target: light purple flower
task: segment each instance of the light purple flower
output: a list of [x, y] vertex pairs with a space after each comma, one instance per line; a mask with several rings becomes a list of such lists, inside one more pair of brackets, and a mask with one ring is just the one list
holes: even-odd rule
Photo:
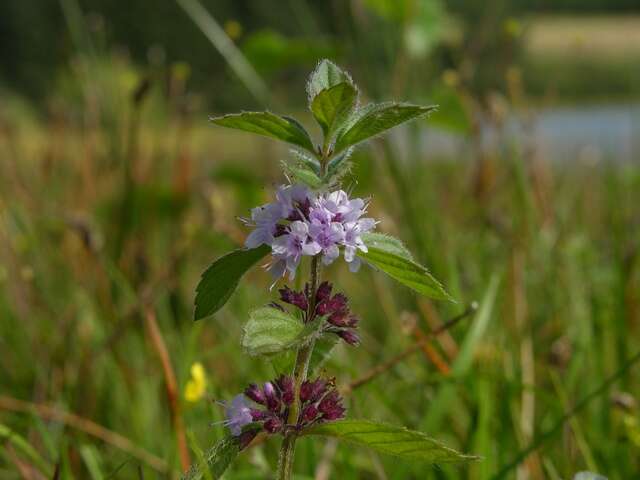
[[350, 200], [347, 193], [342, 190], [338, 190], [330, 193], [318, 200], [317, 204], [333, 214], [333, 221], [340, 222], [351, 222], [356, 220], [365, 213], [366, 204], [363, 199], [358, 198]]
[[339, 245], [342, 244], [345, 236], [345, 228], [341, 223], [333, 222], [328, 224], [312, 223], [309, 228], [309, 233], [314, 245], [323, 253], [323, 264], [328, 265], [334, 261], [339, 255]]
[[253, 422], [253, 418], [251, 414], [251, 408], [243, 394], [239, 394], [233, 398], [231, 402], [225, 405], [225, 413], [226, 419], [224, 423], [230, 430], [234, 436], [239, 436], [242, 432], [243, 427]]
[[316, 194], [304, 185], [279, 186], [276, 193], [276, 201], [253, 209], [250, 221], [245, 222], [255, 227], [245, 242], [246, 248], [255, 248], [264, 244], [272, 247], [272, 261], [268, 269], [276, 279], [288, 273], [293, 280], [302, 256], [313, 256], [321, 254], [323, 263], [328, 265], [340, 256], [340, 248], [344, 248], [344, 257], [352, 271], [357, 271], [360, 265], [360, 261], [356, 254], [358, 250], [366, 252], [367, 248], [360, 236], [374, 229], [377, 222], [370, 218], [361, 218], [366, 212], [368, 202], [359, 198], [350, 199], [345, 191], [339, 190], [321, 195]]
[[307, 206], [314, 200], [312, 192], [305, 185], [290, 185], [286, 186], [280, 186], [276, 193], [276, 198], [278, 207], [280, 210], [282, 219], [288, 218]]
[[[282, 219], [280, 206], [276, 204], [265, 204], [265, 205], [253, 208], [251, 212], [251, 219], [255, 228], [246, 239], [245, 244], [245, 248], [255, 248], [263, 244], [271, 244], [274, 238], [277, 223]], [[251, 222], [246, 222], [247, 224], [251, 224]]]
[[358, 271], [361, 263], [360, 258], [356, 256], [356, 251], [360, 250], [364, 252], [368, 251], [366, 244], [362, 240], [361, 235], [370, 231], [375, 227], [376, 221], [370, 218], [364, 218], [353, 222], [345, 223], [344, 252], [345, 261], [349, 264], [350, 271], [354, 272]]
[[307, 222], [301, 221], [294, 221], [289, 225], [286, 233], [274, 239], [272, 246], [273, 256], [280, 262], [285, 262], [285, 267], [289, 272], [290, 279], [294, 279], [296, 270], [302, 255], [314, 256], [321, 251], [321, 247], [315, 242], [309, 242], [309, 226]]

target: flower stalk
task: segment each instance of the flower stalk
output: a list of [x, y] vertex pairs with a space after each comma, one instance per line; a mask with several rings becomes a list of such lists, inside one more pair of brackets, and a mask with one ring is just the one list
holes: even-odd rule
[[[313, 338], [310, 343], [300, 348], [297, 352], [293, 375], [294, 377], [294, 401], [290, 409], [289, 414], [288, 423], [293, 424], [297, 423], [300, 411], [300, 389], [303, 382], [307, 379], [309, 363], [315, 346], [315, 339]], [[277, 480], [290, 480], [292, 476], [295, 453], [295, 445], [297, 438], [297, 432], [293, 431], [286, 433], [283, 439], [279, 456]], [[311, 258], [310, 275], [310, 279], [307, 300], [308, 305], [307, 318], [307, 322], [312, 322], [314, 318], [316, 309], [316, 299], [318, 287], [320, 281], [321, 267], [320, 256], [317, 255]], [[326, 153], [323, 153], [321, 161], [321, 171], [323, 175], [326, 170], [327, 160]]]

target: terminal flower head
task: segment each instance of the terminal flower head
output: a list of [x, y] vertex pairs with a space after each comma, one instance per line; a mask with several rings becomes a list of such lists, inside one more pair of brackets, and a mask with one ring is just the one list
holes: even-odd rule
[[366, 252], [367, 248], [361, 236], [374, 229], [377, 223], [374, 219], [365, 217], [367, 202], [359, 197], [351, 199], [345, 191], [339, 190], [319, 195], [303, 185], [288, 185], [277, 188], [276, 201], [254, 208], [251, 212], [251, 219], [244, 222], [254, 228], [247, 238], [245, 244], [246, 248], [255, 248], [261, 245], [269, 245], [272, 250], [272, 260], [269, 269], [273, 276], [278, 278], [288, 273], [290, 280], [294, 278], [302, 256], [321, 255], [323, 263], [327, 265], [336, 260], [342, 251], [351, 271], [357, 271], [361, 264], [356, 251]]

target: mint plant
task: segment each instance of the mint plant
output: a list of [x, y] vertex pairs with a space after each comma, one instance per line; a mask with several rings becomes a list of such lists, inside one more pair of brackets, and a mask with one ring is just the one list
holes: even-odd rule
[[398, 103], [359, 105], [357, 88], [348, 74], [329, 61], [323, 59], [310, 76], [307, 87], [310, 110], [323, 131], [323, 140], [317, 147], [303, 126], [294, 119], [269, 112], [247, 112], [212, 118], [214, 124], [276, 138], [293, 145], [292, 157], [283, 164], [284, 172], [291, 183], [278, 188], [273, 202], [254, 208], [245, 223], [251, 230], [243, 248], [219, 258], [205, 271], [197, 288], [195, 303], [195, 321], [210, 316], [226, 304], [245, 272], [269, 255], [268, 269], [276, 282], [294, 279], [303, 262], [309, 261], [309, 277], [299, 291], [282, 284], [277, 300], [250, 312], [241, 343], [247, 354], [269, 356], [281, 369], [278, 378], [261, 384], [253, 383], [224, 406], [229, 436], [219, 441], [183, 478], [191, 479], [220, 476], [237, 455], [260, 433], [282, 437], [277, 479], [291, 479], [297, 438], [305, 436], [328, 436], [374, 449], [379, 452], [434, 464], [463, 462], [476, 458], [461, 454], [418, 432], [395, 426], [365, 420], [347, 419], [344, 402], [333, 379], [320, 376], [314, 373], [320, 362], [339, 340], [353, 347], [358, 345], [359, 318], [350, 310], [347, 296], [322, 277], [322, 267], [343, 257], [351, 272], [357, 272], [363, 262], [422, 295], [439, 300], [451, 300], [442, 285], [421, 265], [416, 262], [400, 240], [375, 231], [379, 222], [366, 216], [368, 200], [351, 197], [340, 188], [342, 179], [350, 169], [350, 156], [355, 146], [407, 121], [429, 114], [435, 107]]

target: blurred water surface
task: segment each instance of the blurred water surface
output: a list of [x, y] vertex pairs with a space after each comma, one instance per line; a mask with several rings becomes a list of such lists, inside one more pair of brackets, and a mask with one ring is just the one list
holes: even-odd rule
[[[583, 162], [587, 163], [608, 162], [627, 164], [635, 161], [640, 151], [640, 103], [612, 103], [610, 104], [559, 106], [544, 107], [522, 114], [515, 114], [508, 122], [504, 129], [505, 137], [516, 144], [534, 145], [538, 156], [555, 163]], [[451, 158], [459, 158], [469, 152], [468, 143], [463, 137], [438, 129], [427, 129], [422, 150], [428, 156]], [[487, 149], [496, 143], [498, 135], [496, 126], [482, 121], [482, 142]]]

